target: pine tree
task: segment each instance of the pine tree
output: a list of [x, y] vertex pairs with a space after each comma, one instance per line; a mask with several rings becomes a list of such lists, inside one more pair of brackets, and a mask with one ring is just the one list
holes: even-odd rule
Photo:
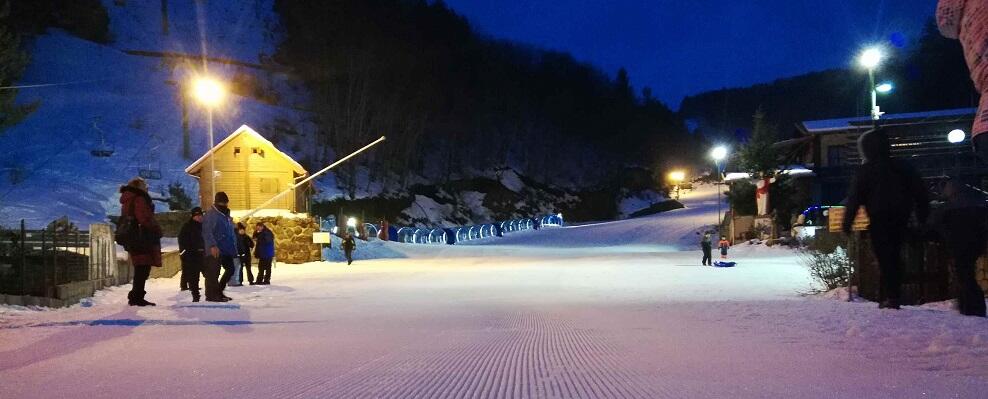
[[14, 33], [7, 30], [10, 5], [9, 1], [0, 1], [0, 134], [10, 127], [18, 123], [35, 109], [38, 104], [18, 105], [15, 101], [18, 90], [4, 88], [14, 85], [21, 76], [28, 62], [28, 55], [20, 47], [20, 42]]
[[767, 122], [764, 110], [759, 107], [754, 116], [752, 134], [750, 140], [740, 151], [739, 156], [740, 166], [743, 171], [749, 173], [752, 178], [759, 179], [775, 177], [779, 166], [778, 153], [773, 146], [777, 139], [777, 130], [775, 126]]

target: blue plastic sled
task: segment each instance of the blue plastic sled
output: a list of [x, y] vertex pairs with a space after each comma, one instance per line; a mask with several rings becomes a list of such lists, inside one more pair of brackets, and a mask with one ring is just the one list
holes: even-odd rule
[[732, 267], [736, 266], [736, 262], [716, 261], [712, 263], [714, 267], [724, 267], [722, 268]]

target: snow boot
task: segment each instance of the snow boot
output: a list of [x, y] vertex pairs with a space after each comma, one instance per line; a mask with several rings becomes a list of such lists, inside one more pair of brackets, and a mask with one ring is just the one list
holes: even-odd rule
[[145, 292], [138, 292], [132, 291], [128, 293], [128, 306], [138, 306], [142, 307], [147, 306], [156, 306], [156, 304], [148, 301], [144, 299]]
[[192, 302], [200, 302], [200, 293], [199, 289], [193, 289], [191, 290], [192, 296]]

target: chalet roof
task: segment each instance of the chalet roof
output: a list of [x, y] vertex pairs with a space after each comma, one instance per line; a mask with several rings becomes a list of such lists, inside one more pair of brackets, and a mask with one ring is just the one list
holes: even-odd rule
[[[883, 124], [894, 123], [916, 123], [967, 118], [973, 118], [977, 110], [976, 108], [954, 109], [883, 115], [881, 119]], [[817, 134], [871, 128], [871, 119], [869, 115], [862, 117], [856, 117], [809, 121], [802, 122], [801, 127], [804, 132], [811, 134]]]
[[294, 166], [294, 171], [302, 175], [307, 175], [308, 173], [303, 167], [290, 156], [278, 150], [274, 144], [246, 125], [243, 125], [235, 131], [194, 162], [185, 169], [186, 173], [194, 174], [211, 155], [240, 135], [246, 134], [251, 136], [259, 141], [268, 145], [273, 149], [275, 153], [289, 161]]

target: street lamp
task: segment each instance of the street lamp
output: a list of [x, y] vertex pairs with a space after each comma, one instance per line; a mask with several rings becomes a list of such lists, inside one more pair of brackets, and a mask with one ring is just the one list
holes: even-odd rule
[[894, 89], [894, 85], [890, 82], [883, 82], [876, 87], [876, 91], [881, 94], [886, 94], [892, 92]]
[[191, 96], [201, 105], [207, 109], [208, 121], [208, 133], [210, 160], [210, 173], [211, 193], [210, 202], [215, 198], [216, 188], [215, 154], [212, 153], [214, 149], [213, 124], [213, 109], [221, 104], [226, 97], [226, 89], [223, 84], [213, 78], [205, 77], [200, 77], [193, 81], [191, 88]]
[[953, 144], [957, 144], [963, 142], [966, 138], [966, 133], [960, 129], [956, 129], [949, 132], [947, 136], [948, 142]]
[[718, 197], [717, 201], [718, 207], [718, 218], [717, 227], [720, 228], [721, 222], [721, 192], [722, 188], [719, 186], [723, 184], [723, 170], [721, 162], [727, 158], [728, 152], [728, 147], [721, 145], [712, 149], [710, 156], [714, 159], [718, 174], [718, 181], [716, 184]]
[[676, 194], [677, 201], [680, 197], [680, 187], [681, 183], [685, 180], [685, 172], [677, 170], [670, 173], [668, 177], [670, 181], [671, 181], [675, 184]]
[[[875, 83], [874, 71], [881, 63], [884, 57], [882, 50], [878, 48], [870, 48], [863, 51], [859, 57], [859, 61], [860, 65], [867, 69], [869, 76], [869, 88], [871, 96], [871, 117], [873, 121], [878, 121], [882, 113], [877, 104], [877, 94], [879, 90]], [[889, 83], [886, 91], [891, 91], [892, 87]]]

